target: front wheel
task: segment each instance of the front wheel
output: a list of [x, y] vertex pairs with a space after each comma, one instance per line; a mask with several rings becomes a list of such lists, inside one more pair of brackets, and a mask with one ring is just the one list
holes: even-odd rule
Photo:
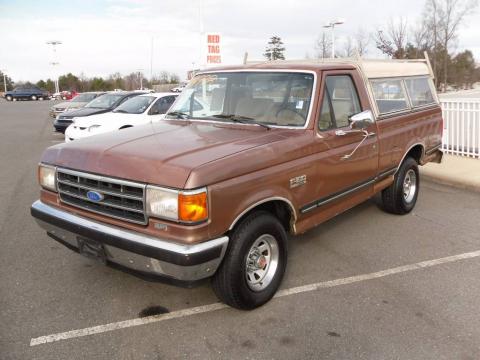
[[213, 289], [220, 300], [233, 307], [246, 310], [253, 309], [266, 303], [274, 296], [282, 280], [286, 268], [287, 258], [287, 237], [285, 229], [276, 217], [269, 213], [261, 211], [252, 213], [237, 226], [231, 235], [229, 247], [222, 263], [212, 280]]
[[38, 99], [36, 95], [32, 95], [31, 98], [31, 100], [36, 101]]
[[14, 98], [10, 95], [7, 95], [6, 98], [7, 101], [12, 101], [13, 99]]
[[381, 198], [381, 207], [387, 212], [397, 214], [405, 214], [410, 212], [414, 207], [417, 200], [420, 182], [419, 172], [417, 163], [414, 159], [409, 157], [403, 162], [395, 176], [394, 183], [382, 191]]

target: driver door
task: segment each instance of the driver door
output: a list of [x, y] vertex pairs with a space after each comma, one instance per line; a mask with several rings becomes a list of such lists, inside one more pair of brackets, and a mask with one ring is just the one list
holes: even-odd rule
[[357, 71], [323, 71], [321, 95], [319, 105], [315, 141], [317, 151], [316, 172], [316, 200], [303, 208], [303, 213], [324, 209], [317, 214], [328, 218], [363, 201], [373, 195], [373, 186], [378, 166], [378, 149], [376, 137], [376, 122], [366, 128], [368, 135], [360, 131], [352, 132], [350, 128], [350, 117], [370, 108], [367, 95]]

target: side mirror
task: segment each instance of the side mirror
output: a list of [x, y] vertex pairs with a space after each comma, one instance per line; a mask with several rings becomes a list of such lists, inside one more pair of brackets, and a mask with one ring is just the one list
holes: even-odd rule
[[363, 130], [367, 128], [375, 122], [374, 119], [373, 114], [370, 110], [366, 110], [364, 111], [359, 113], [351, 116], [349, 120], [350, 122], [350, 128], [353, 130]]

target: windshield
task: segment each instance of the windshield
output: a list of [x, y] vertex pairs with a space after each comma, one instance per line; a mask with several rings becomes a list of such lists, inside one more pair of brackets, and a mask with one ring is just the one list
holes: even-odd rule
[[72, 102], [89, 102], [95, 98], [96, 96], [97, 95], [93, 94], [83, 93], [85, 94], [80, 94], [74, 97], [71, 101]]
[[236, 121], [278, 126], [301, 127], [305, 125], [310, 106], [314, 79], [313, 74], [301, 73], [277, 72], [226, 72], [218, 73], [202, 74], [194, 78], [183, 91], [169, 111], [166, 118], [206, 119], [227, 122]]
[[146, 111], [150, 105], [156, 98], [152, 96], [138, 96], [130, 99], [126, 101], [112, 111], [116, 113], [121, 113], [140, 114]]
[[96, 98], [87, 104], [85, 107], [90, 108], [96, 108], [107, 109], [111, 107], [118, 101], [124, 97], [124, 95], [120, 94], [105, 94]]

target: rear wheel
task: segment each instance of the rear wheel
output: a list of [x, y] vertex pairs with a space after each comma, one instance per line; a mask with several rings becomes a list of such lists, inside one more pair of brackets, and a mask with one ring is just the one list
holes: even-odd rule
[[32, 95], [31, 98], [31, 100], [36, 101], [38, 99], [36, 95]]
[[264, 211], [252, 213], [236, 227], [231, 236], [229, 247], [222, 263], [212, 280], [213, 289], [220, 300], [233, 307], [246, 310], [258, 307], [269, 301], [275, 294], [282, 280], [285, 271], [287, 260], [287, 236], [284, 228], [277, 218]]
[[417, 163], [414, 159], [409, 157], [403, 162], [395, 176], [394, 183], [381, 192], [381, 206], [386, 212], [397, 214], [405, 214], [410, 212], [414, 207], [417, 200], [420, 182], [418, 167]]

